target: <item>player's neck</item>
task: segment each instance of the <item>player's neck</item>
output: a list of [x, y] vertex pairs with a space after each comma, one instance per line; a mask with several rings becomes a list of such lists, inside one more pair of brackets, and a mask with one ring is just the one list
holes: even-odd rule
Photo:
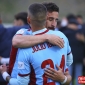
[[44, 29], [45, 27], [46, 26], [39, 27], [35, 26], [31, 26], [32, 32], [33, 32]]

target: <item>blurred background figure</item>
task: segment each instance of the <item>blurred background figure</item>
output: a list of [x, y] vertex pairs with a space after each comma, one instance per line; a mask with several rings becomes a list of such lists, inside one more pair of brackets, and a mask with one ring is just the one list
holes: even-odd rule
[[[69, 41], [69, 43], [71, 47], [73, 55], [73, 65], [69, 68], [70, 70], [70, 72], [72, 76], [72, 84], [70, 85], [81, 85], [79, 84], [78, 83], [78, 78], [77, 80], [78, 76], [82, 75], [82, 71], [83, 73], [82, 69], [84, 69], [83, 65], [83, 61], [85, 54], [85, 46], [84, 41], [85, 39], [83, 35], [82, 37], [79, 35], [77, 34], [83, 34], [82, 29], [83, 28], [79, 29], [79, 22], [77, 21], [77, 17], [73, 14], [69, 14], [66, 16], [66, 20], [65, 23], [67, 20], [67, 25], [65, 25], [65, 26], [61, 24], [61, 27], [58, 29], [61, 31], [66, 35]], [[84, 39], [82, 39], [83, 36]], [[80, 36], [80, 41], [79, 39]]]
[[[1, 56], [0, 59], [1, 59], [1, 57], [2, 57], [7, 58], [10, 56], [10, 52], [12, 43], [12, 38], [19, 29], [24, 28], [28, 29], [29, 27], [28, 23], [27, 22], [27, 12], [21, 12], [17, 14], [16, 14], [14, 18], [14, 26], [13, 27], [5, 28], [4, 26], [0, 28], [0, 34], [2, 34], [1, 38], [0, 41], [1, 39], [0, 46], [0, 56]], [[1, 25], [2, 25], [2, 24], [1, 23]]]
[[14, 16], [14, 21], [13, 25], [16, 26], [21, 26], [28, 25], [27, 20], [27, 14], [28, 16], [27, 12], [21, 12], [19, 13]]
[[79, 24], [78, 28], [79, 26], [79, 29], [82, 29], [83, 24], [84, 26], [83, 17], [81, 15], [77, 15], [76, 17]]
[[[84, 50], [85, 48], [85, 25], [83, 17], [81, 15], [77, 15], [77, 20], [79, 24], [79, 26], [78, 26], [81, 32], [82, 33], [77, 33], [76, 36], [77, 39], [83, 43], [84, 43]], [[83, 73], [82, 73], [85, 77], [85, 52], [84, 52], [83, 65]]]
[[68, 23], [68, 21], [66, 17], [64, 17], [61, 21], [61, 27], [66, 27]]
[[[27, 12], [21, 12], [17, 14], [14, 16], [14, 26], [13, 27], [5, 28], [2, 24], [1, 22], [0, 25], [0, 63], [2, 64], [6, 64], [9, 60], [10, 53], [12, 45], [12, 38], [19, 29], [24, 28], [28, 29], [29, 27], [28, 23], [27, 22]], [[6, 85], [6, 83], [3, 79], [1, 75], [0, 76], [0, 85]]]

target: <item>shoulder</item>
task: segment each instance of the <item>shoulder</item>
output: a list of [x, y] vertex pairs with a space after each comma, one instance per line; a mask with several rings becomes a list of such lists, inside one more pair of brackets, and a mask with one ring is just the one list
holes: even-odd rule
[[26, 34], [30, 35], [31, 33], [31, 29], [29, 32], [30, 27], [29, 29], [22, 28], [15, 33], [17, 34], [21, 34], [22, 35]]
[[58, 34], [56, 35], [65, 36], [66, 38], [65, 34], [60, 31], [56, 31], [54, 32]]
[[68, 42], [68, 39], [65, 34], [60, 31], [55, 31], [55, 34], [61, 38]]
[[54, 34], [62, 38], [67, 38], [65, 35], [65, 34], [60, 31], [54, 31]]

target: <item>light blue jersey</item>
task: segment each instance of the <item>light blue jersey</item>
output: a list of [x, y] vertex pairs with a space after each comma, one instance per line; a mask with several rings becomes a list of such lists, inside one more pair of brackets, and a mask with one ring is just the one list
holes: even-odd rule
[[[16, 61], [13, 69], [12, 74], [11, 76], [15, 78], [16, 78], [16, 75], [22, 76], [22, 77], [26, 75], [30, 74], [30, 84], [28, 85], [43, 85], [47, 84], [52, 85], [60, 85], [60, 83], [59, 82], [55, 82], [50, 79], [48, 79], [46, 78], [44, 73], [44, 69], [49, 67], [53, 68], [57, 70], [56, 65], [56, 64], [62, 68], [64, 73], [67, 68], [66, 63], [67, 57], [67, 53], [68, 55], [71, 51], [68, 40], [64, 34], [59, 31], [57, 31], [47, 30], [46, 28], [41, 30], [40, 30], [33, 33], [33, 35], [37, 36], [37, 35], [46, 33], [47, 34], [54, 34], [62, 38], [63, 38], [64, 42], [64, 48], [62, 48], [62, 49], [57, 46], [55, 46], [49, 43], [44, 43], [31, 47], [32, 48], [19, 49], [17, 55]], [[17, 70], [18, 68], [18, 72]]]
[[[15, 35], [31, 35], [32, 33], [31, 29], [30, 28], [28, 29], [23, 28], [21, 29], [15, 33], [17, 34]], [[14, 65], [11, 75], [12, 78], [17, 78], [17, 68], [18, 70], [17, 65], [17, 60], [18, 62], [17, 58], [19, 50], [20, 49], [18, 49], [15, 62]]]

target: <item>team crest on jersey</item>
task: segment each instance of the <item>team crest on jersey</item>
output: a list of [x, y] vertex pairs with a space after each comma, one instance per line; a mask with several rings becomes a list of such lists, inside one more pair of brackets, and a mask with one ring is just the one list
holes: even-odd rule
[[18, 62], [18, 69], [24, 69], [25, 67], [24, 66], [24, 62]]
[[21, 29], [15, 34], [24, 34], [24, 30], [22, 29]]

